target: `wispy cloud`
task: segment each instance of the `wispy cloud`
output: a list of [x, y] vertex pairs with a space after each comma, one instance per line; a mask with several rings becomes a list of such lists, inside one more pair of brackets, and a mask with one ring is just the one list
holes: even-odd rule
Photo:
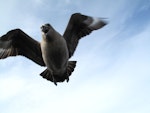
[[56, 113], [61, 112], [70, 113], [81, 113], [85, 112], [90, 113], [92, 112], [97, 113], [103, 112], [104, 113], [134, 113], [132, 112], [140, 113], [144, 111], [144, 113], [149, 113], [149, 86], [150, 74], [149, 67], [150, 67], [149, 36], [150, 26], [148, 13], [149, 9], [148, 0], [140, 1], [142, 0], [124, 1], [117, 0], [116, 2], [111, 2], [110, 0], [102, 1], [78, 1], [65, 0], [60, 2], [45, 0], [33, 0], [29, 2], [19, 2], [19, 0], [6, 5], [9, 6], [9, 10], [3, 6], [0, 11], [2, 15], [5, 10], [5, 13], [0, 23], [3, 27], [0, 33], [3, 34], [9, 30], [18, 27], [22, 29], [33, 38], [40, 40], [41, 36], [39, 27], [46, 22], [50, 22], [59, 32], [63, 32], [71, 14], [75, 12], [79, 12], [93, 16], [109, 17], [109, 24], [101, 30], [93, 32], [91, 35], [81, 40], [74, 56], [72, 59], [78, 61], [75, 71], [70, 78], [70, 82], [59, 84], [57, 88], [50, 82], [47, 81], [38, 75], [45, 69], [39, 66], [27, 59], [19, 57], [4, 59], [6, 60], [0, 60], [0, 100], [1, 112], [8, 113], [12, 112], [19, 113], [45, 113], [52, 112]]

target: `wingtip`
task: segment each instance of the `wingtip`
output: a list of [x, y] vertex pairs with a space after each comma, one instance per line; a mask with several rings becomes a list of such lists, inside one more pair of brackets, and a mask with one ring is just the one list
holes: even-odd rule
[[98, 18], [106, 25], [109, 23], [109, 19], [107, 18]]
[[89, 26], [89, 28], [93, 29], [91, 30], [96, 30], [101, 28], [105, 26], [105, 24], [106, 26], [108, 22], [107, 22], [106, 18], [92, 18], [92, 22]]

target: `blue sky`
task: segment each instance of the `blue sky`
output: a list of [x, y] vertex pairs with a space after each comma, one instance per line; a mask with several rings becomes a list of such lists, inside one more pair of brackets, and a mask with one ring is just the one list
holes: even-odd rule
[[12, 57], [4, 60], [0, 60], [0, 113], [50, 113], [48, 112], [56, 113], [132, 113], [150, 113], [150, 68], [150, 21], [150, 17], [149, 13], [150, 9], [150, 0], [115, 0], [117, 1], [109, 0], [97, 0], [93, 1], [83, 0], [32, 0], [28, 1], [12, 0], [6, 0], [4, 1], [0, 1], [0, 15], [1, 13], [0, 22], [1, 27], [0, 30], [0, 36], [4, 35], [8, 31], [16, 28], [20, 28], [36, 40], [40, 41], [41, 37], [40, 26], [45, 23], [49, 23], [59, 32], [63, 34], [71, 14], [77, 12], [96, 17], [103, 17], [108, 18], [109, 24], [102, 29], [94, 32], [81, 40], [74, 55], [71, 59], [78, 61], [76, 69], [70, 78], [70, 83], [60, 83], [57, 87], [52, 83], [43, 79], [39, 75], [45, 68], [37, 65], [33, 62], [23, 57]]

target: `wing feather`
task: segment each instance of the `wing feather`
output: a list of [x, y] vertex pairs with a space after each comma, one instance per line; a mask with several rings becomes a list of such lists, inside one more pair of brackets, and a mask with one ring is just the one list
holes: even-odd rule
[[0, 59], [3, 59], [8, 57], [13, 56], [21, 55], [26, 57], [38, 64], [42, 66], [45, 66], [42, 56], [40, 45], [41, 44], [37, 41], [33, 39], [21, 30], [19, 29], [15, 29], [10, 31], [6, 34], [0, 37]]
[[106, 25], [106, 22], [103, 20], [99, 18], [94, 18], [89, 16], [83, 15], [79, 13], [76, 13], [72, 15], [70, 19], [67, 27], [65, 31], [63, 36], [65, 39], [67, 43], [69, 53], [69, 57], [71, 57], [73, 54], [78, 44], [80, 38], [84, 37], [84, 36], [88, 35], [94, 30], [100, 29], [101, 28]]

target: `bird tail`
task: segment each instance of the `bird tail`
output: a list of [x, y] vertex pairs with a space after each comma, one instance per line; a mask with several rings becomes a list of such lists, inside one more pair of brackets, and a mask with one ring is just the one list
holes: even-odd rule
[[67, 68], [66, 73], [68, 77], [71, 75], [74, 70], [75, 66], [76, 68], [76, 62], [78, 61], [69, 61], [68, 64]]
[[55, 83], [56, 86], [57, 84], [57, 82], [64, 82], [62, 81], [67, 80], [67, 83], [69, 81], [69, 77], [72, 73], [73, 72], [75, 67], [76, 67], [76, 61], [69, 61], [68, 64], [66, 71], [63, 76], [59, 76], [54, 74], [54, 75], [47, 69], [43, 71], [40, 75], [44, 78]]
[[52, 76], [53, 76], [49, 70], [47, 69], [45, 69], [40, 75], [44, 78], [53, 82], [53, 80]]

